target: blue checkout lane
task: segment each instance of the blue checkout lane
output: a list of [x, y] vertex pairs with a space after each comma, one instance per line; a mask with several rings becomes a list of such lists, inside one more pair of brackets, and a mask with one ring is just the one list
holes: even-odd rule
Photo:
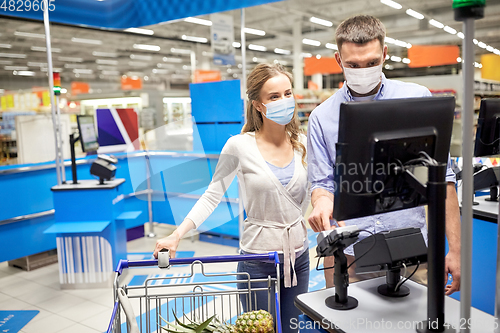
[[17, 333], [36, 316], [40, 311], [36, 310], [9, 310], [5, 311], [0, 311], [0, 332]]

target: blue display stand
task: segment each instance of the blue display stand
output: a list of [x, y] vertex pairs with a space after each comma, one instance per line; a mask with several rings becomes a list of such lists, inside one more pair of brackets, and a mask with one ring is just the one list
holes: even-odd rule
[[65, 289], [105, 287], [110, 285], [113, 271], [120, 259], [126, 259], [126, 234], [125, 221], [137, 218], [142, 212], [123, 212], [123, 197], [120, 186], [126, 179], [114, 179], [100, 186], [97, 180], [80, 180], [78, 184], [64, 184], [52, 187], [55, 212], [55, 223], [43, 233], [56, 234], [61, 288]]

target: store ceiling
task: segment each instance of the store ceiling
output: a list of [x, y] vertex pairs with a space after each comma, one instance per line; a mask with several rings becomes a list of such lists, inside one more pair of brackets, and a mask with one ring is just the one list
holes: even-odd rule
[[[223, 67], [212, 65], [210, 43], [189, 42], [181, 39], [183, 35], [199, 37], [210, 39], [210, 27], [181, 20], [142, 28], [153, 30], [154, 35], [144, 35], [131, 32], [103, 30], [55, 24], [51, 25], [54, 68], [61, 69], [63, 80], [116, 81], [124, 74], [146, 77], [149, 83], [177, 84], [190, 82], [191, 60], [189, 55], [174, 53], [172, 48], [196, 51], [197, 68], [221, 68], [224, 79], [241, 78], [241, 66]], [[291, 67], [293, 56], [274, 53], [275, 48], [293, 51], [293, 25], [302, 24], [302, 37], [321, 42], [320, 47], [302, 44], [303, 52], [313, 55], [332, 56], [334, 51], [325, 47], [326, 43], [334, 43], [334, 28], [345, 18], [358, 14], [371, 14], [381, 19], [387, 28], [387, 36], [414, 45], [420, 44], [435, 45], [461, 45], [462, 39], [428, 23], [432, 19], [461, 32], [463, 23], [454, 21], [450, 0], [400, 0], [403, 9], [395, 9], [376, 0], [289, 0], [245, 9], [246, 27], [265, 31], [264, 36], [247, 33], [245, 42], [266, 47], [266, 52], [247, 50], [247, 68], [251, 69], [258, 62], [279, 60]], [[25, 71], [34, 72], [35, 77], [45, 77], [47, 59], [45, 51], [44, 27], [41, 22], [23, 20], [0, 16], [0, 82], [13, 80]], [[476, 62], [480, 62], [480, 54], [496, 52], [500, 49], [500, 0], [488, 0], [484, 18], [475, 22], [475, 37], [480, 43], [475, 46]], [[225, 13], [233, 16], [235, 25], [235, 41], [240, 41], [241, 10]], [[387, 43], [390, 55], [406, 58], [407, 47]], [[159, 45], [160, 51], [147, 51], [134, 48], [134, 44]], [[310, 22], [312, 16], [332, 22], [333, 26], [329, 27]], [[385, 63], [395, 69], [408, 68], [406, 63], [389, 60]], [[409, 16], [405, 11], [410, 8], [426, 17], [422, 20]], [[236, 64], [241, 63], [241, 49], [236, 48]], [[92, 40], [94, 44], [80, 43], [75, 38]], [[199, 18], [210, 20], [208, 15]]]

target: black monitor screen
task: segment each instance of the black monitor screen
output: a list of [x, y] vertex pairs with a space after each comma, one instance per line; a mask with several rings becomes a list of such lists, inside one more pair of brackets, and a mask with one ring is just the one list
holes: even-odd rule
[[366, 102], [352, 102], [340, 104], [340, 112], [338, 142], [336, 148], [334, 218], [338, 220], [346, 220], [396, 210], [415, 207], [426, 203], [424, 197], [420, 195], [407, 182], [400, 171], [410, 164], [417, 164], [424, 154], [440, 163], [447, 163], [450, 145], [455, 103], [454, 97], [428, 97], [424, 98], [396, 99]]
[[478, 157], [485, 156], [498, 155], [500, 152], [500, 144], [499, 140], [500, 128], [500, 99], [496, 98], [489, 98], [481, 100], [481, 103], [475, 142], [474, 156]]
[[92, 152], [96, 151], [99, 147], [97, 135], [95, 128], [94, 117], [87, 115], [78, 115], [77, 118], [78, 125], [82, 147], [82, 152]]

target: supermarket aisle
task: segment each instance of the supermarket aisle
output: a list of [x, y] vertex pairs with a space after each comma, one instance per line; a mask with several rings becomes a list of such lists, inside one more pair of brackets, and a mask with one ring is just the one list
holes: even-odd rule
[[[61, 290], [59, 286], [59, 278], [58, 265], [54, 264], [28, 272], [15, 268], [9, 267], [6, 262], [0, 264], [0, 316], [7, 314], [6, 310], [24, 311], [33, 310], [39, 311], [29, 323], [20, 330], [9, 331], [9, 333], [17, 332], [32, 333], [55, 333], [59, 332], [88, 333], [105, 332], [108, 326], [113, 306], [112, 288], [102, 289], [68, 290]], [[179, 250], [190, 256], [194, 250], [194, 256], [227, 255], [233, 255], [237, 253], [237, 248], [188, 239], [181, 240]], [[145, 259], [154, 248], [156, 239], [142, 238], [128, 242], [129, 259]], [[174, 273], [178, 270], [160, 270], [154, 267], [146, 269], [132, 269], [122, 276], [122, 281], [128, 284], [135, 276], [137, 281], [144, 275]], [[314, 290], [324, 287], [324, 283], [321, 272], [312, 271], [310, 289]], [[215, 272], [236, 271], [236, 263], [211, 265], [208, 271]], [[171, 227], [162, 225], [155, 229], [159, 237], [170, 233]], [[315, 267], [316, 261], [311, 257], [311, 268]], [[310, 230], [309, 239], [314, 241], [314, 234]], [[311, 256], [316, 253], [311, 245]]]

